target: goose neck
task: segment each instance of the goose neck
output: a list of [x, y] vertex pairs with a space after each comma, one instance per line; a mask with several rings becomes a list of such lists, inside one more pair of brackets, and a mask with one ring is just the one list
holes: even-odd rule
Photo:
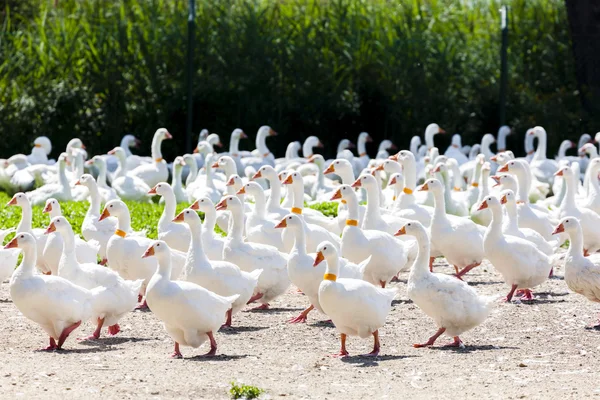
[[434, 201], [434, 213], [433, 218], [440, 220], [447, 220], [445, 199], [444, 195], [441, 190], [436, 190], [432, 192]]
[[416, 277], [425, 275], [430, 274], [429, 268], [430, 248], [429, 239], [426, 233], [422, 232], [416, 237], [418, 246], [418, 251], [416, 259], [413, 264], [410, 271], [409, 277], [409, 281]]
[[151, 148], [151, 155], [154, 161], [158, 160], [162, 160], [163, 156], [162, 155], [161, 149], [162, 139], [160, 136], [155, 134], [152, 141]]
[[23, 252], [23, 258], [21, 264], [15, 273], [20, 273], [20, 275], [24, 277], [31, 276], [35, 274], [35, 267], [37, 260], [37, 252], [32, 248], [23, 248], [22, 254]]
[[407, 156], [402, 159], [401, 162], [403, 170], [404, 178], [405, 182], [404, 187], [412, 191], [415, 189], [417, 180], [416, 171], [416, 164], [414, 156]]
[[503, 220], [502, 209], [499, 207], [489, 207], [491, 212], [492, 218], [491, 222], [487, 229], [486, 233], [486, 237], [498, 238], [502, 237], [502, 228]]
[[294, 208], [298, 208], [303, 209], [304, 207], [304, 191], [302, 182], [298, 182], [296, 181], [291, 184], [292, 202]]
[[339, 274], [339, 259], [337, 255], [337, 253], [335, 256], [327, 257], [326, 262], [327, 260], [326, 273], [328, 274], [332, 274], [336, 276], [340, 275]]
[[87, 211], [86, 216], [100, 216], [100, 211], [101, 201], [97, 185], [93, 183], [88, 186], [90, 198], [90, 205]]
[[210, 262], [207, 257], [203, 248], [202, 239], [202, 227], [198, 217], [198, 221], [193, 223], [189, 224], [189, 229], [191, 233], [190, 245], [188, 251], [186, 263], [186, 276], [190, 276], [192, 273], [194, 268], [199, 265], [210, 265]]
[[231, 240], [239, 243], [243, 242], [243, 238], [244, 218], [241, 208], [237, 207], [230, 208], [231, 215], [230, 222], [230, 232], [231, 230], [230, 238]]
[[306, 240], [306, 232], [304, 226], [305, 222], [303, 220], [301, 226], [296, 226], [292, 227], [292, 231], [294, 235], [295, 240], [294, 247], [295, 251], [300, 255], [307, 255]]
[[359, 155], [359, 157], [363, 157], [361, 156], [366, 155], [366, 136], [362, 136], [358, 138], [357, 148]]
[[584, 258], [584, 248], [583, 235], [582, 230], [580, 225], [577, 225], [572, 232], [569, 232], [569, 242], [568, 255], [575, 258]]
[[126, 232], [130, 232], [131, 228], [131, 220], [130, 215], [128, 211], [127, 211], [121, 215], [117, 215], [117, 229]]
[[163, 212], [159, 220], [159, 226], [166, 228], [167, 225], [175, 218], [176, 206], [176, 200], [174, 192], [171, 190], [167, 190], [163, 195], [165, 207], [164, 206]]
[[281, 193], [281, 183], [277, 177], [273, 177], [268, 179], [270, 186], [270, 195], [268, 199], [267, 207], [270, 212], [280, 209]]

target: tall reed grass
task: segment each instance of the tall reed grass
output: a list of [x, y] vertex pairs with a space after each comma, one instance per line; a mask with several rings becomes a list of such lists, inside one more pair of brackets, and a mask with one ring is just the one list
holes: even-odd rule
[[[227, 140], [232, 128], [241, 127], [251, 134], [264, 123], [284, 134], [275, 140], [274, 147], [280, 155], [289, 140], [316, 134], [332, 148], [341, 137], [354, 137], [364, 129], [377, 138], [390, 138], [405, 147], [413, 134], [421, 134], [428, 123], [435, 121], [451, 132], [463, 132], [465, 142], [478, 140], [485, 132], [497, 130], [500, 53], [499, 1], [479, 0], [228, 0], [198, 0], [195, 43], [194, 129], [207, 127]], [[124, 133], [134, 133], [147, 142], [157, 127], [166, 126], [176, 137], [175, 146], [167, 146], [167, 157], [183, 151], [186, 118], [185, 80], [187, 0], [60, 0], [56, 8], [53, 0], [45, 0], [34, 7], [30, 18], [23, 18], [6, 9], [1, 26], [0, 53], [0, 156], [27, 150], [34, 136], [46, 134], [61, 148], [71, 137], [79, 136], [97, 152], [110, 150]], [[580, 135], [582, 110], [577, 91], [565, 8], [562, 0], [510, 0], [510, 27], [508, 121], [520, 135], [508, 144], [520, 148], [524, 129], [537, 124], [545, 126], [550, 134], [550, 147], [556, 147], [560, 138]]]

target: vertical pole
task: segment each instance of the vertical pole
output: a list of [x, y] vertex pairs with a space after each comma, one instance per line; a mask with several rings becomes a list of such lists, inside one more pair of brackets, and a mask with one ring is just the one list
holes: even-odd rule
[[506, 100], [507, 96], [508, 74], [507, 58], [508, 40], [508, 7], [504, 5], [500, 8], [501, 22], [501, 35], [502, 39], [501, 46], [501, 66], [500, 89], [499, 109], [500, 113], [499, 117], [501, 126], [506, 124]]
[[188, 29], [187, 65], [187, 115], [186, 138], [186, 152], [190, 153], [192, 149], [192, 136], [193, 114], [193, 73], [194, 69], [193, 64], [194, 40], [195, 36], [194, 32], [195, 30], [195, 0], [189, 0]]

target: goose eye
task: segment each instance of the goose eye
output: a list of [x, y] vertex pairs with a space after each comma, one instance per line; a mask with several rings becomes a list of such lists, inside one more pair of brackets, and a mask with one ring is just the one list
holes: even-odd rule
[[564, 221], [567, 223], [570, 221], [568, 220]]
[[324, 251], [327, 250], [327, 247], [324, 247], [323, 249]]
[[189, 214], [191, 212], [187, 211], [186, 210], [186, 214]]
[[24, 235], [21, 235], [20, 238], [24, 238]]
[[110, 208], [113, 208], [113, 205], [110, 205]]
[[161, 246], [160, 245], [160, 243], [156, 244], [157, 247]]
[[411, 226], [411, 223], [408, 223], [407, 226]]
[[293, 218], [291, 216], [287, 218], [290, 220]]

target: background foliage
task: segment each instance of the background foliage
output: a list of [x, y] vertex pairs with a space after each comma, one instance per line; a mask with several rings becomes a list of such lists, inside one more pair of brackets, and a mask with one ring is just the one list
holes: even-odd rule
[[[276, 154], [282, 155], [288, 141], [316, 134], [332, 150], [342, 136], [354, 138], [364, 129], [377, 139], [390, 138], [405, 147], [413, 134], [421, 134], [428, 123], [435, 121], [450, 132], [463, 132], [465, 144], [479, 139], [484, 133], [498, 130], [499, 36], [499, 0], [275, 0], [198, 0], [195, 58], [194, 131], [207, 127], [228, 142], [230, 131], [239, 126], [252, 136], [260, 125], [269, 124], [283, 135], [271, 142]], [[125, 133], [133, 133], [147, 144], [157, 127], [166, 126], [175, 136], [175, 142], [164, 147], [168, 159], [184, 151], [185, 121], [185, 80], [187, 0], [0, 0], [5, 3], [0, 28], [0, 156], [29, 151], [31, 139], [39, 135], [49, 135], [60, 150], [71, 137], [78, 136], [96, 153], [110, 150]], [[541, 123], [549, 131], [551, 150], [565, 137], [576, 137], [589, 127], [580, 122], [583, 114], [576, 84], [565, 8], [562, 0], [510, 0], [510, 28], [508, 122], [519, 134], [509, 139], [509, 147], [521, 149], [524, 129]], [[598, 123], [599, 116], [588, 116], [583, 120]], [[442, 148], [450, 138], [439, 138]], [[252, 141], [242, 145], [252, 149]]]

